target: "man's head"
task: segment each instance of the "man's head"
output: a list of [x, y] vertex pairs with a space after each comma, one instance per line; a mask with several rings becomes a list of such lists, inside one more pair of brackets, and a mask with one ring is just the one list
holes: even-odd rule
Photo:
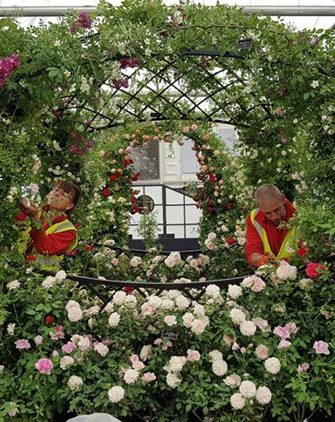
[[68, 216], [73, 211], [79, 201], [80, 197], [80, 191], [78, 187], [73, 183], [69, 181], [61, 181], [55, 186], [53, 190], [49, 193], [48, 198], [48, 204], [53, 208], [59, 211], [65, 212]]
[[277, 187], [271, 184], [264, 184], [257, 189], [255, 193], [255, 200], [258, 206], [259, 210], [263, 212], [267, 219], [271, 221], [275, 226], [279, 225], [281, 221], [285, 218], [286, 213], [286, 209], [284, 203], [284, 196]]

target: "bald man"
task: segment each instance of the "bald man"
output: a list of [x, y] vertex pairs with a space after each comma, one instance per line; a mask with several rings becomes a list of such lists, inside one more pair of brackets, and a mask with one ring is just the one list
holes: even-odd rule
[[247, 228], [246, 233], [246, 241], [245, 252], [248, 263], [253, 267], [257, 267], [266, 264], [275, 259], [286, 259], [291, 255], [289, 246], [295, 238], [296, 227], [288, 229], [285, 225], [295, 213], [295, 208], [285, 197], [276, 186], [269, 184], [264, 184], [257, 189], [255, 193], [255, 200], [258, 208], [253, 210], [247, 218], [246, 223]]

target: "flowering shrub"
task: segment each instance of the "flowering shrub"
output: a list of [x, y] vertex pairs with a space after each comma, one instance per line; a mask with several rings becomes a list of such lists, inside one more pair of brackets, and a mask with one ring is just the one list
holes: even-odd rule
[[[152, 290], [144, 297], [135, 291], [116, 291], [107, 304], [67, 278], [64, 272], [57, 273], [55, 277], [45, 277], [31, 273], [19, 280], [8, 281], [4, 291], [8, 302], [7, 313], [3, 321], [3, 346], [0, 358], [2, 375], [0, 386], [5, 405], [1, 408], [2, 415], [26, 418], [36, 414], [45, 420], [53, 420], [58, 412], [90, 413], [98, 409], [119, 416], [158, 414], [167, 418], [186, 417], [192, 412], [199, 417], [225, 417], [229, 420], [254, 420], [268, 412], [278, 421], [290, 420], [298, 412], [297, 407], [303, 407], [306, 416], [316, 409], [330, 415], [335, 401], [332, 385], [330, 381], [335, 363], [333, 333], [335, 312], [329, 299], [334, 295], [334, 284], [317, 278], [309, 280], [288, 263], [286, 273], [269, 267], [245, 278], [240, 285], [229, 285], [226, 292], [215, 285], [208, 285], [203, 296], [196, 301], [189, 299], [183, 291], [173, 290], [163, 291], [158, 297]], [[136, 269], [141, 260], [132, 258], [133, 265]], [[176, 258], [172, 255], [170, 260], [177, 264]]]

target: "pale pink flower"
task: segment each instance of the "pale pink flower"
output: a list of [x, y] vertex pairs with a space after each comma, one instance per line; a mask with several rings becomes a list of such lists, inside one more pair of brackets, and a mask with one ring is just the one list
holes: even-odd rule
[[50, 375], [53, 368], [53, 364], [51, 360], [46, 358], [42, 358], [38, 360], [35, 365], [36, 370], [42, 374]]
[[76, 391], [80, 390], [84, 383], [82, 378], [78, 376], [74, 375], [72, 375], [69, 379], [67, 383], [67, 385], [70, 389], [72, 391]]
[[261, 291], [265, 289], [266, 285], [264, 281], [259, 277], [254, 277], [254, 283], [251, 287], [251, 291], [256, 292], [256, 293]]
[[20, 350], [29, 349], [31, 348], [31, 346], [28, 340], [26, 339], [20, 339], [15, 342], [16, 348]]
[[251, 336], [255, 334], [256, 330], [256, 325], [251, 321], [243, 321], [240, 325], [240, 330], [243, 335], [247, 336]]
[[182, 318], [183, 322], [183, 324], [186, 328], [190, 328], [192, 325], [193, 320], [194, 322], [194, 315], [188, 312], [184, 314]]
[[125, 390], [120, 386], [115, 386], [108, 390], [108, 395], [109, 399], [112, 403], [116, 403], [120, 401], [124, 398], [125, 392]]
[[206, 322], [200, 319], [194, 319], [191, 325], [191, 330], [194, 334], [198, 335], [202, 334], [205, 330], [207, 325]]
[[235, 300], [236, 299], [242, 295], [242, 289], [241, 287], [237, 285], [233, 285], [229, 284], [228, 289], [227, 295], [231, 297], [231, 298]]
[[214, 374], [218, 376], [222, 376], [225, 375], [228, 369], [227, 363], [223, 360], [214, 360], [212, 364], [212, 370]]
[[236, 374], [231, 374], [233, 375], [227, 376], [224, 380], [225, 384], [230, 387], [233, 388], [239, 386], [241, 382], [241, 378], [240, 376]]
[[286, 328], [289, 332], [291, 334], [297, 333], [298, 329], [295, 323], [294, 322], [290, 322], [286, 324], [285, 324], [284, 328]]
[[329, 349], [329, 345], [328, 343], [321, 340], [319, 341], [315, 341], [313, 347], [316, 353], [318, 354], [322, 354], [329, 355], [330, 353]]
[[279, 343], [277, 347], [279, 348], [277, 349], [285, 349], [291, 346], [292, 343], [289, 341], [282, 339]]
[[51, 332], [50, 335], [51, 339], [54, 340], [63, 339], [65, 337], [65, 333], [63, 331], [63, 327], [60, 325], [59, 325], [54, 328], [55, 332]]
[[290, 338], [290, 334], [289, 330], [286, 327], [278, 326], [274, 328], [273, 333], [282, 339], [285, 339]]
[[127, 369], [125, 372], [124, 377], [123, 377], [125, 382], [128, 384], [134, 384], [136, 381], [138, 377], [139, 373], [137, 370], [133, 369]]
[[120, 320], [120, 315], [116, 312], [112, 312], [114, 313], [111, 313], [109, 318], [108, 321], [109, 326], [113, 327], [113, 328], [117, 326], [118, 325]]
[[40, 335], [39, 335], [35, 337], [34, 340], [34, 341], [36, 345], [37, 346], [41, 344], [42, 344], [43, 340], [43, 337]]
[[262, 386], [257, 389], [257, 391], [255, 397], [258, 403], [262, 404], [260, 405], [265, 405], [269, 403], [270, 403], [272, 396], [270, 389], [264, 386]]
[[173, 389], [177, 388], [181, 383], [182, 380], [181, 380], [176, 373], [171, 373], [169, 372], [166, 377], [166, 382], [169, 387]]
[[199, 352], [200, 351], [189, 349], [187, 351], [187, 361], [199, 361], [201, 356]]
[[299, 365], [297, 369], [298, 373], [307, 372], [310, 367], [309, 363], [305, 362], [303, 362], [303, 363]]
[[108, 354], [109, 350], [108, 346], [100, 342], [94, 345], [94, 349], [100, 356], [104, 357]]
[[168, 315], [164, 317], [164, 321], [166, 325], [171, 326], [169, 327], [176, 325], [177, 323], [176, 317], [173, 315]]
[[143, 346], [140, 352], [140, 356], [141, 360], [145, 362], [148, 358], [150, 355], [152, 351], [152, 346], [150, 345], [146, 345], [144, 346]]
[[242, 381], [239, 387], [239, 390], [242, 395], [246, 398], [250, 398], [255, 396], [256, 392], [256, 386], [252, 381], [246, 380], [247, 381]]
[[240, 393], [236, 393], [231, 396], [230, 401], [231, 405], [233, 409], [238, 410], [243, 409], [245, 405], [245, 398]]
[[145, 383], [152, 382], [156, 380], [156, 375], [152, 372], [147, 372], [146, 374], [145, 372], [141, 378], [141, 380]]
[[266, 359], [264, 363], [265, 368], [267, 371], [268, 372], [272, 374], [276, 374], [280, 371], [281, 367], [280, 361], [276, 358], [275, 357], [271, 357], [271, 358]]
[[65, 353], [71, 353], [73, 350], [75, 346], [74, 345], [70, 340], [69, 342], [68, 342], [64, 344], [63, 344], [62, 348], [62, 352]]
[[60, 360], [60, 367], [63, 371], [64, 370], [69, 366], [75, 363], [74, 359], [70, 356], [63, 356]]

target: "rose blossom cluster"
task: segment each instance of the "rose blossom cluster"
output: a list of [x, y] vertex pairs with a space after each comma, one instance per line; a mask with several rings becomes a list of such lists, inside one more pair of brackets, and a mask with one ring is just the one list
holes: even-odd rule
[[12, 72], [20, 66], [20, 62], [18, 57], [16, 53], [14, 53], [10, 56], [6, 57], [0, 59], [0, 88], [2, 88], [6, 82], [6, 81], [10, 74]]
[[79, 304], [79, 303], [73, 300], [70, 300], [65, 307], [65, 308], [68, 313], [68, 319], [72, 322], [77, 322], [82, 319], [83, 315], [83, 313]]
[[256, 275], [251, 275], [253, 276], [245, 277], [241, 283], [241, 286], [244, 288], [248, 288], [252, 291], [257, 293], [260, 292], [265, 289], [266, 285], [264, 281], [258, 276]]
[[288, 323], [284, 326], [278, 326], [274, 328], [273, 333], [276, 335], [280, 338], [280, 342], [278, 345], [278, 349], [283, 349], [288, 347], [292, 344], [291, 343], [288, 339], [292, 336], [291, 335], [296, 333], [298, 329], [295, 323], [293, 322], [289, 322], [291, 323]]
[[165, 265], [169, 268], [172, 268], [179, 264], [181, 261], [181, 256], [179, 252], [174, 251], [173, 253], [172, 251], [164, 261]]
[[241, 309], [233, 308], [230, 312], [230, 317], [233, 323], [237, 325], [239, 325], [240, 333], [248, 337], [249, 337], [255, 334], [257, 328], [255, 323], [251, 320], [247, 320], [246, 317], [245, 313], [240, 310]]
[[220, 351], [216, 350], [214, 350], [209, 353], [210, 358], [211, 356], [212, 364], [212, 370], [214, 374], [221, 377], [225, 375], [228, 369], [228, 366], [225, 360], [223, 360], [223, 355]]
[[281, 261], [280, 264], [276, 270], [276, 274], [279, 279], [284, 281], [287, 280], [295, 280], [297, 277], [297, 267], [291, 265], [286, 261]]
[[215, 240], [217, 236], [214, 232], [212, 232], [208, 234], [207, 237], [204, 242], [205, 246], [210, 250], [214, 250], [216, 248], [215, 241]]
[[272, 394], [270, 389], [264, 386], [257, 388], [255, 384], [249, 380], [244, 380], [239, 385], [239, 392], [235, 393], [231, 396], [230, 401], [232, 408], [236, 410], [239, 410], [244, 408], [246, 404], [248, 399], [252, 400], [254, 397], [258, 403], [262, 405], [266, 405], [271, 402]]

